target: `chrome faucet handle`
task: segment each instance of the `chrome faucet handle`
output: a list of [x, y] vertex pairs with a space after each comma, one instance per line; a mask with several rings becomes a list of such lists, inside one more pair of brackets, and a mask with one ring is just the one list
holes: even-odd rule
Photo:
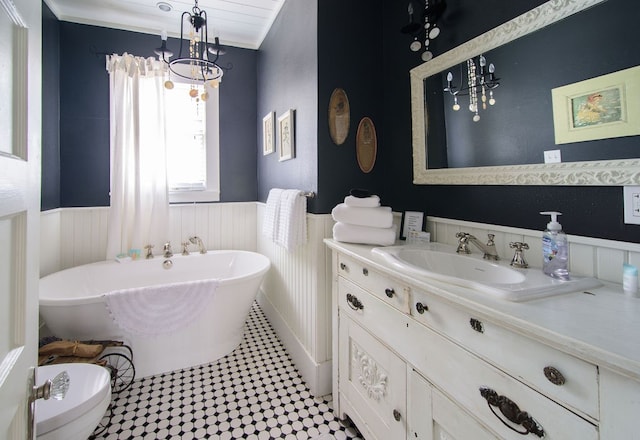
[[163, 247], [164, 255], [165, 258], [168, 258], [174, 255], [172, 251], [170, 242], [166, 242]]
[[190, 241], [186, 241], [181, 243], [182, 247], [182, 255], [184, 256], [188, 256], [189, 254], [188, 248], [189, 242]]
[[520, 268], [528, 268], [528, 264], [524, 258], [524, 250], [529, 249], [529, 244], [522, 242], [511, 242], [509, 247], [515, 249], [514, 255], [510, 264], [515, 267]]
[[145, 258], [148, 259], [150, 259], [154, 257], [152, 250], [154, 247], [154, 245], [148, 244], [149, 245], [145, 245], [144, 248], [146, 250], [146, 254]]

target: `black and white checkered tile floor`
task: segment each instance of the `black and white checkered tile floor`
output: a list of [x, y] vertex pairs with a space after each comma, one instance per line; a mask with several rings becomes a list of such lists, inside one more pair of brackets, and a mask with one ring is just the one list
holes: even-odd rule
[[136, 380], [129, 389], [114, 394], [112, 405], [112, 417], [107, 427], [95, 439], [135, 439], [253, 439], [264, 440], [277, 439], [308, 440], [361, 439], [356, 428], [335, 418], [332, 411], [330, 399], [313, 397], [296, 370], [290, 358], [258, 305], [254, 304], [247, 322], [244, 339], [235, 351], [213, 363]]

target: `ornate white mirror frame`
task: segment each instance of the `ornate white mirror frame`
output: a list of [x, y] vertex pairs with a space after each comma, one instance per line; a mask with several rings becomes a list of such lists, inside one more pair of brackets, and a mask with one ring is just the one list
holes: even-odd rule
[[414, 184], [474, 184], [497, 185], [640, 185], [640, 159], [610, 160], [538, 164], [441, 169], [428, 169], [426, 131], [426, 109], [424, 80], [428, 77], [516, 39], [604, 1], [606, 0], [551, 0], [527, 12], [415, 68], [410, 71], [411, 91]]

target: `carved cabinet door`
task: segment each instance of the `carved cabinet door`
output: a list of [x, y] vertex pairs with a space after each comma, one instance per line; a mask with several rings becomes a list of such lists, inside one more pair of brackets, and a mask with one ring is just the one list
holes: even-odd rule
[[367, 440], [405, 439], [406, 433], [406, 363], [380, 341], [349, 318], [343, 317], [340, 323], [340, 371], [339, 382], [341, 407], [347, 411]]
[[410, 369], [408, 382], [408, 427], [408, 438], [418, 440], [464, 440], [468, 439], [481, 440], [495, 440], [496, 436], [488, 431], [467, 413], [442, 393], [420, 374], [414, 370]]

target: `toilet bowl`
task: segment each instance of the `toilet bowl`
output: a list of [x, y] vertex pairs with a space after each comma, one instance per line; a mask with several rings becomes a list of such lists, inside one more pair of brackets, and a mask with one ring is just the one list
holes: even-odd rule
[[43, 366], [37, 368], [36, 380], [39, 386], [49, 379], [53, 379], [60, 372], [67, 371], [70, 378], [69, 388], [65, 397], [61, 400], [50, 399], [46, 400], [40, 399], [36, 401], [35, 415], [36, 425], [36, 439], [41, 440], [86, 440], [99, 424], [109, 405], [111, 398], [111, 389], [110, 376], [107, 369], [98, 365], [83, 363], [68, 363]]

